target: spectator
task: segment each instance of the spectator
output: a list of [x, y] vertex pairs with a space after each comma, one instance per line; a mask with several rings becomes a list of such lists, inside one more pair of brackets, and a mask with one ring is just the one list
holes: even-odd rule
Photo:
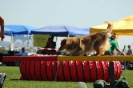
[[[27, 56], [28, 54], [29, 53], [25, 52], [25, 48], [23, 47], [22, 47], [22, 51], [20, 51], [20, 52], [15, 54], [15, 56]], [[18, 66], [20, 65], [20, 62], [15, 62], [15, 65]]]
[[56, 42], [52, 41], [54, 40], [54, 36], [51, 36], [51, 45], [52, 43], [51, 48], [56, 48]]
[[47, 44], [46, 44], [45, 48], [56, 48], [56, 42], [53, 41], [54, 37], [55, 36], [51, 36], [48, 40]]
[[52, 47], [51, 40], [51, 38], [49, 38], [45, 47], [43, 48], [48, 48]]
[[133, 53], [132, 52], [131, 45], [126, 46], [128, 47], [128, 50], [126, 54], [128, 55], [132, 55]]
[[[47, 44], [46, 44], [45, 48], [56, 48], [56, 42], [53, 41], [54, 37], [55, 36], [51, 36], [48, 40]], [[55, 54], [56, 52], [56, 50], [45, 50], [45, 54]]]
[[114, 34], [113, 33], [110, 39], [111, 48], [110, 49], [106, 51], [104, 55], [113, 55], [114, 53], [113, 54], [114, 50], [117, 50], [121, 55], [125, 55], [124, 54], [118, 47], [118, 45], [116, 41], [115, 42], [116, 35]]
[[[54, 40], [54, 36], [51, 36], [51, 42], [50, 40], [51, 44], [51, 47], [49, 48], [54, 48], [55, 49], [56, 47], [56, 42], [52, 41]], [[51, 50], [50, 53], [51, 54], [56, 54], [56, 50]], [[59, 53], [59, 52], [58, 51], [58, 53]]]
[[[45, 47], [43, 48], [51, 48], [52, 47], [51, 38], [49, 38]], [[47, 50], [45, 50], [45, 49], [41, 51], [42, 54], [49, 54], [50, 52], [51, 51], [46, 49]]]
[[[126, 65], [128, 69], [133, 69], [133, 66], [132, 68], [133, 64], [133, 61], [126, 61]], [[128, 55], [132, 55], [133, 53], [131, 47], [131, 45], [126, 46], [128, 47], [128, 50], [126, 54]]]
[[28, 54], [29, 53], [25, 52], [25, 48], [23, 47], [22, 46], [22, 51], [18, 52], [20, 53], [15, 54], [15, 56], [27, 56]]

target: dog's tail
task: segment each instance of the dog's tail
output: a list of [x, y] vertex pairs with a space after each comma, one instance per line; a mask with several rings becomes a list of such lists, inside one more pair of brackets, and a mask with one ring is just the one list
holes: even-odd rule
[[108, 25], [106, 30], [101, 33], [105, 34], [110, 33], [112, 32], [113, 24], [110, 22], [108, 21], [103, 22], [108, 24]]

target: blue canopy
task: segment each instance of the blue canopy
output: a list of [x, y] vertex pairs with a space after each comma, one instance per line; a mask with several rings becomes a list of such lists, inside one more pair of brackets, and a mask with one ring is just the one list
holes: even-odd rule
[[71, 35], [76, 36], [76, 35], [80, 36], [84, 36], [89, 34], [89, 32], [87, 32], [87, 31], [80, 28], [73, 27], [69, 26], [66, 26], [66, 27], [68, 31], [68, 35]]
[[[7, 35], [11, 35], [12, 33], [10, 29], [6, 28], [4, 28], [4, 34]], [[0, 31], [1, 33], [1, 29]]]
[[58, 26], [48, 26], [36, 29], [31, 31], [31, 34], [48, 34], [56, 36], [59, 36], [68, 35], [68, 32], [65, 26], [60, 26], [56, 25]]
[[76, 36], [77, 35], [81, 36], [88, 35], [88, 33], [86, 31], [79, 28], [74, 27], [70, 26], [62, 25], [58, 25], [54, 26], [48, 26], [36, 29], [32, 30], [31, 29], [31, 34], [48, 34], [56, 36], [66, 36], [71, 35]]
[[31, 30], [35, 29], [35, 28], [30, 26], [24, 25], [5, 25], [5, 28], [9, 28], [7, 29], [10, 30], [13, 35], [20, 34], [31, 34]]
[[86, 31], [86, 33], [90, 34], [90, 28], [86, 27], [87, 28], [80, 28], [85, 31]]

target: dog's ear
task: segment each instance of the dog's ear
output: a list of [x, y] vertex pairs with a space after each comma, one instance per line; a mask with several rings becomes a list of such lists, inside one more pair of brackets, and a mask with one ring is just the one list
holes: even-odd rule
[[65, 42], [66, 42], [66, 39], [63, 39], [60, 41]]
[[62, 39], [64, 40], [61, 40], [61, 44], [66, 44], [66, 39]]

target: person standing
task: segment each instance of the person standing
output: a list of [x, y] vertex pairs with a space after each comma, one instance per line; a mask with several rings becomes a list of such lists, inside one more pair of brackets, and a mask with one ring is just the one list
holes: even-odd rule
[[132, 55], [133, 53], [131, 47], [131, 45], [126, 46], [128, 47], [127, 55]]
[[110, 45], [111, 45], [110, 49], [105, 52], [104, 55], [114, 55], [113, 51], [114, 53], [114, 50], [116, 50], [122, 55], [124, 55], [124, 53], [120, 50], [116, 41], [115, 42], [116, 35], [114, 34], [112, 34], [110, 40]]
[[[0, 36], [0, 37], [3, 42], [4, 37], [5, 39], [4, 32], [4, 18], [3, 20], [2, 16], [0, 16], [0, 31], [1, 29]], [[2, 88], [3, 85], [7, 75], [4, 73], [0, 73], [0, 88]]]
[[50, 51], [52, 55], [53, 54], [56, 54], [56, 49], [55, 51], [56, 46], [56, 42], [54, 42], [54, 36], [51, 36], [51, 47], [49, 48], [55, 49]]
[[0, 37], [3, 42], [4, 37], [5, 39], [4, 32], [4, 18], [3, 20], [2, 16], [0, 16], [0, 30], [1, 28]]
[[[127, 68], [132, 70], [133, 68], [133, 61], [126, 61], [126, 64]], [[132, 50], [131, 45], [126, 46], [128, 47], [127, 53], [125, 54], [129, 55], [133, 55], [133, 54]]]

